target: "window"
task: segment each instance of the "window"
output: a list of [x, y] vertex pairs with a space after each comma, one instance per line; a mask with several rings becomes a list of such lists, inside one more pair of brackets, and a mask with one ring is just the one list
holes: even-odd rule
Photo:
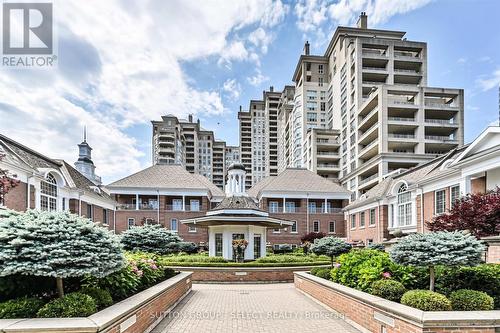
[[329, 228], [328, 232], [331, 233], [335, 233], [335, 221], [330, 221], [329, 224]]
[[178, 231], [178, 220], [174, 218], [172, 218], [170, 222], [170, 230], [176, 232]]
[[316, 202], [310, 202], [309, 201], [308, 206], [309, 213], [314, 214], [316, 213]]
[[317, 108], [317, 102], [307, 102], [306, 104], [308, 112], [309, 111], [315, 111]]
[[48, 211], [53, 211], [57, 210], [57, 194], [58, 196], [57, 187], [57, 182], [54, 176], [49, 173], [46, 178], [46, 179], [41, 181], [41, 193], [40, 198], [41, 210]]
[[370, 209], [370, 216], [369, 225], [375, 225], [376, 221], [376, 210], [374, 209]]
[[66, 202], [66, 198], [62, 198], [62, 209], [63, 211], [67, 210]]
[[356, 218], [355, 214], [352, 214], [351, 217], [351, 229], [355, 229], [356, 227]]
[[254, 234], [254, 258], [260, 258], [261, 256], [261, 235], [259, 234]]
[[316, 122], [317, 120], [317, 114], [313, 112], [307, 112], [307, 121], [310, 122]]
[[289, 202], [285, 202], [285, 212], [290, 213], [294, 213], [295, 211], [295, 202], [291, 201], [287, 201]]
[[215, 256], [222, 256], [223, 238], [223, 234], [221, 233], [216, 233], [215, 236]]
[[323, 86], [323, 83], [324, 81], [322, 77], [321, 77], [319, 78], [318, 79], [318, 86]]
[[320, 230], [320, 221], [313, 221], [313, 232], [319, 232]]
[[318, 72], [319, 74], [323, 74], [324, 72], [323, 64], [319, 64], [318, 67]]
[[273, 233], [280, 233], [280, 229], [278, 228], [274, 229], [273, 228]]
[[87, 204], [87, 212], [86, 217], [90, 219], [92, 222], [93, 220], [93, 206], [91, 204]]
[[279, 211], [279, 203], [276, 201], [271, 201], [269, 204], [269, 212], [272, 213], [278, 213]]
[[188, 226], [188, 232], [192, 233], [196, 233], [197, 231], [196, 227], [192, 226]]
[[406, 184], [402, 184], [398, 190], [398, 217], [397, 222], [398, 220], [398, 226], [406, 226], [412, 224], [412, 211], [411, 194], [408, 190]]
[[133, 226], [135, 226], [135, 219], [133, 218], [128, 218], [128, 229], [129, 229]]
[[172, 202], [172, 210], [175, 211], [182, 211], [183, 205], [183, 200], [181, 199], [173, 199]]
[[297, 221], [293, 221], [293, 223], [291, 227], [291, 232], [293, 233], [297, 233]]
[[144, 222], [146, 222], [143, 224], [148, 225], [152, 225], [154, 224], [154, 220], [151, 218], [145, 218]]
[[435, 214], [441, 214], [445, 212], [445, 190], [437, 190], [439, 191], [435, 191]]
[[199, 211], [200, 209], [200, 204], [199, 200], [190, 200], [190, 211]]
[[365, 226], [365, 212], [361, 212], [360, 215], [359, 227], [362, 228], [366, 227]]
[[103, 221], [102, 221], [104, 225], [107, 225], [108, 223], [108, 211], [105, 209], [103, 209]]
[[459, 185], [455, 185], [450, 188], [450, 207], [453, 207], [456, 202], [456, 201], [460, 199], [460, 187]]

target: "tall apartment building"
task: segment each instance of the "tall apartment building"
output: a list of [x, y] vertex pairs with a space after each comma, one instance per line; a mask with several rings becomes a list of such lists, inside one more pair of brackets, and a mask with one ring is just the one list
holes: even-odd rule
[[225, 160], [226, 160], [225, 164], [226, 168], [235, 163], [241, 163], [240, 158], [240, 147], [238, 146], [226, 146], [225, 149]]
[[224, 190], [226, 171], [226, 143], [223, 141], [216, 140], [213, 132], [201, 128], [199, 120], [194, 122], [191, 114], [187, 120], [179, 119], [172, 115], [162, 116], [162, 121], [152, 121], [153, 132], [152, 135], [152, 148], [153, 164], [181, 164], [188, 172], [203, 175], [219, 187]]
[[278, 138], [278, 173], [284, 171], [287, 167], [292, 165], [292, 154], [293, 148], [291, 131], [292, 125], [291, 115], [294, 107], [294, 101], [295, 87], [290, 85], [286, 85], [280, 95], [278, 107], [278, 130], [277, 134]]
[[294, 73], [295, 91], [292, 112], [280, 111], [280, 142], [284, 142], [280, 170], [286, 164], [297, 167], [306, 167], [330, 178], [338, 177], [343, 185], [354, 193], [353, 199], [376, 185], [388, 174], [420, 164], [463, 144], [463, 89], [456, 89], [427, 87], [427, 43], [406, 40], [405, 32], [373, 29], [367, 28], [367, 17], [363, 12], [356, 27], [338, 27], [324, 55], [310, 55], [309, 43], [305, 44], [304, 53], [300, 58]]
[[276, 176], [278, 173], [278, 111], [281, 92], [275, 92], [273, 86], [267, 91], [263, 91], [263, 96], [262, 100], [251, 100], [248, 111], [239, 110], [238, 117], [240, 124], [240, 136], [241, 162], [245, 167], [247, 171], [246, 186], [247, 189], [254, 185], [267, 176]]

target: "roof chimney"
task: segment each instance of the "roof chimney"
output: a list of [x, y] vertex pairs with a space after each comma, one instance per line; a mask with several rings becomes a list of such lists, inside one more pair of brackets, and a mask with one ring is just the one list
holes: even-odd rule
[[239, 111], [242, 112], [242, 106], [240, 104], [239, 109]]
[[306, 41], [306, 43], [304, 45], [304, 50], [303, 50], [305, 55], [310, 55], [310, 45], [308, 41]]
[[361, 13], [358, 19], [357, 23], [357, 27], [361, 29], [367, 29], [367, 17], [366, 12], [361, 12]]
[[272, 86], [270, 86], [270, 92], [274, 92], [274, 87]]
[[191, 114], [189, 114], [188, 119], [188, 120], [191, 124], [193, 121], [193, 115]]

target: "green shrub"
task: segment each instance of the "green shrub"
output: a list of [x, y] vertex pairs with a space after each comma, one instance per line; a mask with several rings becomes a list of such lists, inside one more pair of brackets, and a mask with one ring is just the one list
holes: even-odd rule
[[259, 258], [254, 261], [257, 263], [304, 263], [321, 262], [319, 261], [328, 262], [329, 258], [325, 256], [308, 255], [308, 256], [303, 255], [287, 254], [281, 254], [279, 255], [267, 255], [269, 256]]
[[163, 256], [159, 259], [160, 261], [161, 262], [165, 264], [169, 264], [173, 262], [177, 263], [184, 262], [215, 262], [224, 263], [228, 261], [222, 257], [211, 257], [207, 255], [199, 254], [197, 255], [179, 255]]
[[100, 289], [95, 287], [86, 287], [78, 291], [81, 293], [90, 296], [94, 301], [96, 305], [98, 310], [103, 309], [113, 304], [113, 300], [111, 295], [109, 291], [104, 289]]
[[379, 243], [372, 243], [368, 245], [367, 248], [368, 249], [383, 251], [385, 251], [385, 246], [383, 244]]
[[198, 252], [198, 246], [196, 243], [192, 242], [180, 242], [177, 244], [177, 248], [179, 252], [183, 252], [189, 254], [194, 254]]
[[410, 290], [405, 293], [401, 298], [401, 304], [403, 304], [424, 311], [449, 311], [452, 309], [450, 300], [446, 296], [439, 293], [428, 290]]
[[482, 291], [487, 293], [494, 299], [495, 305], [495, 309], [500, 309], [500, 264], [482, 264], [474, 267], [444, 268], [436, 270], [436, 289], [440, 292], [448, 295], [452, 292], [461, 289], [468, 289]]
[[274, 244], [272, 248], [273, 253], [276, 254], [281, 254], [292, 253], [293, 251], [292, 245], [290, 244]]
[[38, 311], [37, 316], [41, 318], [55, 318], [78, 317], [87, 317], [98, 311], [95, 302], [91, 296], [77, 292], [66, 294], [63, 298], [55, 299], [46, 304]]
[[139, 275], [137, 270], [134, 271], [132, 265], [128, 264], [119, 271], [111, 274], [103, 278], [99, 279], [92, 277], [85, 277], [83, 285], [85, 287], [99, 287], [97, 288], [108, 290], [114, 300], [121, 300], [131, 295], [139, 289], [141, 282], [141, 278]]
[[338, 266], [331, 271], [331, 277], [333, 281], [362, 291], [371, 292], [371, 287], [373, 282], [381, 279], [384, 273], [388, 274], [391, 278], [402, 283], [406, 286], [406, 283], [410, 283], [414, 279], [413, 268], [395, 264], [390, 258], [388, 253], [377, 250], [363, 249], [353, 249], [348, 253], [342, 254], [337, 258]]
[[331, 269], [330, 267], [326, 268], [322, 267], [315, 267], [311, 269], [311, 274], [316, 276], [322, 278], [329, 280], [330, 278], [330, 273]]
[[182, 240], [176, 233], [170, 231], [159, 225], [147, 225], [143, 226], [132, 227], [121, 234], [121, 242], [125, 250], [136, 251], [140, 251], [163, 254], [179, 252], [178, 245]]
[[37, 311], [44, 305], [43, 301], [37, 298], [28, 298], [24, 297], [6, 301], [1, 303], [0, 304], [0, 319], [30, 318], [36, 317]]
[[474, 311], [489, 310], [493, 310], [494, 306], [494, 299], [484, 292], [473, 290], [464, 289], [460, 289], [451, 293], [449, 297], [452, 305], [453, 310], [458, 311]]
[[390, 279], [382, 279], [384, 280], [379, 280], [372, 283], [372, 294], [394, 302], [400, 302], [402, 295], [407, 291], [403, 284], [397, 281]]

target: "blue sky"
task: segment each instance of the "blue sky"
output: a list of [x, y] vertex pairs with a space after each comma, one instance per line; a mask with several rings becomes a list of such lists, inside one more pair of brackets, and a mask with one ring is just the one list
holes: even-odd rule
[[369, 27], [407, 31], [407, 39], [428, 42], [428, 82], [430, 86], [465, 88], [465, 138], [469, 142], [488, 125], [498, 120], [498, 86], [500, 78], [500, 24], [497, 17], [500, 10], [500, 0], [352, 0], [277, 1], [273, 0], [230, 1], [137, 1], [129, 0], [89, 1], [63, 0], [54, 3], [59, 47], [59, 65], [57, 69], [42, 71], [0, 69], [0, 132], [55, 158], [63, 158], [71, 163], [77, 159], [76, 145], [81, 139], [81, 129], [87, 125], [98, 173], [110, 182], [151, 164], [151, 120], [169, 112], [183, 118], [191, 113], [201, 120], [203, 127], [216, 131], [216, 137], [238, 145], [238, 126], [237, 113], [240, 104], [246, 110], [250, 99], [262, 98], [262, 91], [272, 85], [277, 91], [289, 83], [305, 40], [310, 40], [312, 54], [322, 54], [337, 25], [353, 25], [360, 11], [367, 11]]

